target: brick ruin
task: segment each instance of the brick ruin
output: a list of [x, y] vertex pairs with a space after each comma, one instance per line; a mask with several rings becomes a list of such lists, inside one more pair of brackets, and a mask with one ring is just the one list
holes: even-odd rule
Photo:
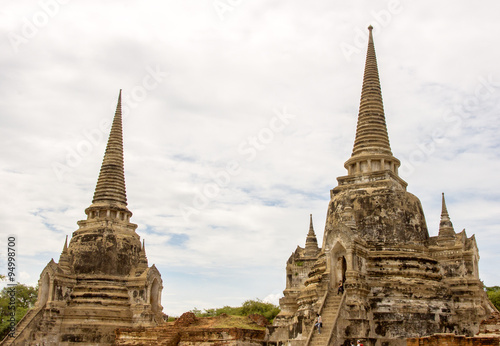
[[419, 338], [411, 338], [407, 340], [407, 346], [496, 346], [500, 345], [500, 337], [488, 336], [479, 336], [471, 337], [461, 336], [453, 334], [447, 333], [441, 333]]
[[[369, 38], [358, 119], [352, 156], [344, 163], [348, 175], [337, 178], [338, 186], [331, 190], [322, 246], [317, 249], [312, 238], [312, 221], [305, 248], [298, 247], [286, 263], [286, 288], [280, 303], [281, 312], [268, 330], [267, 341], [272, 344], [305, 345], [343, 345], [360, 338], [365, 345], [388, 346], [406, 345], [406, 339], [446, 332], [472, 336], [479, 332], [481, 322], [495, 311], [488, 299], [478, 275], [479, 254], [475, 238], [467, 236], [465, 230], [456, 233], [449, 216], [443, 194], [441, 219], [438, 236], [430, 237], [419, 198], [406, 191], [407, 183], [397, 174], [401, 162], [392, 154], [386, 125], [372, 31], [369, 26]], [[318, 311], [322, 316], [324, 328], [322, 334], [313, 333], [313, 321]], [[341, 281], [346, 292], [339, 296], [336, 289]]]
[[[198, 345], [253, 346], [258, 346], [263, 345], [266, 332], [264, 326], [269, 323], [262, 315], [255, 315], [233, 317], [223, 314], [216, 317], [211, 317], [197, 318], [193, 312], [186, 312], [180, 318], [173, 322], [164, 323], [156, 327], [142, 328], [125, 328], [116, 330], [116, 338], [115, 345], [125, 346], [140, 345], [144, 346], [147, 345], [179, 345], [183, 346]], [[247, 324], [246, 329], [244, 326], [236, 327], [222, 327], [219, 325], [231, 324], [231, 320], [242, 318], [239, 324]]]
[[135, 231], [138, 226], [130, 222], [131, 213], [127, 207], [124, 173], [121, 102], [121, 91], [92, 203], [85, 211], [87, 219], [78, 222], [79, 229], [74, 232], [68, 246], [67, 238], [58, 262], [51, 260], [40, 275], [37, 305], [18, 323], [14, 338], [7, 337], [1, 345], [53, 345], [88, 344], [111, 345], [115, 338], [115, 329], [129, 327], [154, 326], [163, 320], [161, 301], [162, 282], [161, 275], [154, 265], [149, 268], [144, 245]]

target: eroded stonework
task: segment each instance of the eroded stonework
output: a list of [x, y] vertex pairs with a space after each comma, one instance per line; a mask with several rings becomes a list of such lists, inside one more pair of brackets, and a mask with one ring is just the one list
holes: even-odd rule
[[[131, 346], [134, 345], [161, 345], [172, 346], [176, 345], [183, 346], [206, 346], [213, 345], [236, 346], [260, 346], [264, 345], [265, 330], [261, 324], [267, 325], [267, 320], [262, 315], [251, 315], [247, 317], [235, 316], [231, 317], [224, 314], [214, 317], [197, 318], [192, 312], [187, 312], [174, 322], [167, 322], [156, 327], [148, 328], [142, 328], [120, 329], [116, 330], [116, 340], [115, 345]], [[245, 320], [247, 327], [243, 326], [243, 321], [239, 320], [240, 327], [221, 327], [216, 325], [232, 324], [232, 320], [240, 317]]]
[[[352, 156], [345, 163], [348, 174], [338, 178], [338, 186], [331, 191], [322, 245], [315, 255], [302, 259], [302, 251], [297, 250], [287, 262], [287, 278], [284, 296], [280, 301], [282, 311], [268, 331], [267, 339], [270, 344], [309, 345], [346, 345], [361, 338], [364, 345], [406, 345], [406, 339], [446, 332], [472, 336], [479, 332], [480, 323], [495, 311], [489, 302], [478, 274], [478, 249], [474, 236], [468, 238], [464, 230], [456, 234], [449, 217], [443, 194], [441, 219], [438, 236], [430, 237], [421, 204], [417, 197], [406, 191], [407, 183], [398, 176], [400, 161], [392, 155], [386, 126], [371, 26], [356, 134]], [[289, 268], [296, 268], [298, 261], [307, 265], [307, 274], [298, 270], [301, 280], [290, 279]], [[323, 321], [323, 331], [319, 335], [312, 327], [317, 313], [321, 313]], [[344, 295], [336, 293], [339, 283], [343, 283], [345, 291]]]

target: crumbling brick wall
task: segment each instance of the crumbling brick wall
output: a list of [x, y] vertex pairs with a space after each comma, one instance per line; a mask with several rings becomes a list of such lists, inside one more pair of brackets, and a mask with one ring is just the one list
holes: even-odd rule
[[407, 346], [500, 346], [500, 337], [492, 336], [477, 336], [473, 337], [459, 336], [453, 334], [445, 333], [441, 334], [436, 334], [429, 336], [418, 338], [411, 338], [407, 339]]

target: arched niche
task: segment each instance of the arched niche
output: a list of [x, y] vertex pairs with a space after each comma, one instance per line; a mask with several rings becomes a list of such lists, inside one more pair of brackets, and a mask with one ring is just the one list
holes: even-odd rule
[[160, 305], [161, 307], [160, 300], [160, 286], [161, 288], [159, 281], [155, 278], [152, 283], [150, 293], [150, 298], [149, 302], [151, 306], [152, 311], [156, 313], [160, 311]]
[[332, 268], [331, 272], [332, 278], [331, 282], [333, 287], [337, 287], [340, 282], [346, 282], [347, 260], [346, 258], [347, 254], [345, 247], [338, 241], [333, 247], [331, 251], [331, 268]]
[[50, 290], [50, 277], [48, 273], [45, 273], [40, 281], [38, 295], [37, 305], [40, 307], [44, 307], [49, 300]]

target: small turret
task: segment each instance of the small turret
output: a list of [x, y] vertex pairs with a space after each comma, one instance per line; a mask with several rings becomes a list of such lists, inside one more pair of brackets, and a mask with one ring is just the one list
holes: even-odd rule
[[305, 256], [309, 257], [316, 256], [319, 250], [316, 236], [314, 231], [312, 218], [312, 214], [310, 214], [310, 222], [309, 231], [306, 239], [305, 250]]
[[444, 193], [442, 193], [442, 209], [439, 227], [439, 232], [438, 237], [455, 238], [456, 234], [454, 230], [453, 225], [449, 216], [446, 205], [445, 200]]
[[68, 237], [66, 234], [66, 237], [62, 252], [59, 259], [59, 267], [65, 271], [71, 271], [70, 260], [68, 253]]
[[137, 266], [136, 273], [137, 276], [143, 273], [148, 267], [148, 260], [146, 255], [145, 246], [145, 239], [143, 239], [142, 246], [139, 256], [139, 262]]

